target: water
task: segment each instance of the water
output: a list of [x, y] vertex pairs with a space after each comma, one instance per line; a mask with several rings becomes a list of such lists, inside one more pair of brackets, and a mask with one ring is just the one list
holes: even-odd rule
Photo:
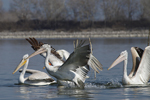
[[[124, 86], [121, 81], [122, 79], [123, 67], [123, 63], [119, 64], [115, 67], [108, 71], [107, 69], [116, 58], [117, 58], [121, 51], [126, 50], [128, 51], [128, 73], [130, 72], [132, 64], [132, 61], [130, 49], [132, 46], [136, 46], [141, 48], [144, 49], [147, 44], [147, 38], [119, 38], [121, 39], [116, 38], [110, 39], [112, 38], [101, 38], [99, 39], [91, 39], [93, 46], [93, 54], [103, 65], [104, 70], [99, 73], [95, 80], [93, 71], [91, 70], [89, 74], [90, 78], [86, 80], [85, 87], [85, 89], [73, 89], [69, 88], [63, 89], [57, 88], [57, 85], [40, 86], [18, 85], [16, 84], [18, 83], [19, 71], [14, 74], [12, 74], [12, 73], [21, 60], [23, 55], [27, 53], [30, 54], [34, 52], [30, 46], [30, 44], [24, 39], [1, 39], [0, 42], [0, 88], [1, 92], [0, 95], [0, 99], [5, 99], [26, 100], [31, 99], [29, 100], [52, 99], [65, 99], [63, 100], [70, 99], [95, 99], [99, 100], [99, 99], [103, 100], [107, 99], [116, 100], [139, 100], [143, 99], [145, 100], [149, 100], [150, 96], [150, 85], [136, 86]], [[73, 40], [76, 40], [74, 39], [37, 39], [40, 41], [51, 44], [56, 50], [60, 49], [64, 49], [70, 52], [74, 51], [73, 50]], [[29, 68], [34, 69], [41, 70], [46, 72], [43, 68], [44, 64], [44, 60], [39, 54], [38, 56], [31, 58], [29, 64]]]

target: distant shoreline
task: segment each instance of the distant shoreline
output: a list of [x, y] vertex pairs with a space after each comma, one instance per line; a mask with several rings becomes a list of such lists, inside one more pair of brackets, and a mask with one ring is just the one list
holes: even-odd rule
[[111, 38], [128, 37], [148, 37], [149, 31], [150, 30], [140, 30], [124, 31], [105, 31], [99, 30], [93, 31], [77, 32], [64, 32], [62, 31], [60, 32], [45, 30], [41, 31], [34, 31], [24, 32], [26, 31], [22, 32], [10, 32], [4, 31], [6, 32], [0, 32], [0, 39], [21, 39], [30, 37], [41, 38], [90, 38], [88, 37], [93, 38]]

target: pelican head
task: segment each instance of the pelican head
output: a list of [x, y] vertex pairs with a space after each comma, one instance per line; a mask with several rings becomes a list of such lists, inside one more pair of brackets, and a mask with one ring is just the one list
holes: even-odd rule
[[49, 48], [51, 51], [51, 45], [45, 44], [41, 46], [40, 49], [39, 49], [33, 53], [28, 57], [25, 59], [28, 59], [34, 56], [45, 52], [48, 51]]
[[26, 53], [23, 57], [23, 58], [20, 63], [16, 68], [13, 73], [13, 74], [24, 65], [27, 61], [27, 59], [29, 55], [27, 54]]
[[121, 62], [125, 60], [127, 60], [128, 53], [125, 49], [125, 51], [121, 52], [119, 57], [114, 61], [108, 69], [108, 70], [112, 68]]

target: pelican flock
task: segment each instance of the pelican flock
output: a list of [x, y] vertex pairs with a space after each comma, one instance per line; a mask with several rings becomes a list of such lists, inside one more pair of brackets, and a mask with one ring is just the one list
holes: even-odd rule
[[[61, 65], [55, 64], [57, 65], [53, 65], [53, 62], [52, 60], [51, 62], [51, 57], [55, 57], [54, 58], [57, 57], [52, 54], [54, 53], [51, 53], [53, 49], [51, 46], [52, 45], [44, 44], [35, 52], [28, 57], [28, 59], [34, 56], [42, 53], [46, 53], [45, 64], [45, 66], [49, 74], [53, 76], [58, 80], [56, 81], [70, 81], [75, 83], [78, 87], [83, 88], [84, 88], [84, 83], [86, 78], [87, 78], [86, 74], [87, 75], [88, 70], [86, 70], [85, 66], [90, 66], [95, 72], [99, 73], [98, 69], [99, 70], [102, 70], [101, 63], [92, 55], [91, 51], [90, 44], [86, 45], [82, 45], [84, 44], [84, 41], [80, 41], [80, 43], [77, 42], [79, 41], [76, 41], [74, 50], [70, 55], [66, 61]], [[49, 65], [49, 59], [52, 64], [52, 65]]]
[[[24, 65], [24, 69], [20, 71], [19, 83], [23, 83], [33, 85], [48, 85], [53, 83], [57, 83], [59, 87], [60, 86], [63, 86], [67, 84], [73, 84], [77, 87], [82, 88], [84, 88], [84, 84], [86, 79], [89, 78], [88, 73], [91, 67], [93, 69], [95, 73], [98, 73], [103, 70], [102, 65], [93, 55], [92, 46], [90, 39], [88, 44], [85, 44], [85, 41], [74, 41], [74, 51], [71, 53], [63, 49], [59, 50], [55, 50], [50, 44], [42, 43], [44, 42], [39, 42], [34, 38], [29, 38], [25, 39], [31, 44], [31, 47], [36, 51], [29, 56], [28, 54], [24, 55], [22, 60], [18, 66], [16, 68], [13, 73], [13, 74], [17, 71]], [[130, 85], [147, 84], [150, 78], [150, 46], [147, 46], [144, 51], [140, 48], [136, 47], [131, 47], [131, 51], [133, 64], [132, 67], [131, 71], [128, 76], [127, 73], [127, 67], [128, 53], [126, 50], [120, 53], [120, 55], [111, 65], [108, 69], [109, 70], [121, 62], [124, 61], [123, 76], [122, 83], [125, 85]], [[29, 59], [39, 54], [44, 57], [45, 60], [44, 64], [47, 71], [49, 75], [43, 72], [36, 70], [27, 69], [29, 61]], [[30, 73], [31, 75], [25, 78], [24, 77], [25, 73]], [[51, 76], [56, 77], [56, 81], [50, 77]]]
[[[20, 84], [36, 85], [47, 85], [52, 84], [57, 82], [53, 80], [49, 75], [44, 72], [36, 70], [31, 69], [27, 69], [29, 61], [30, 60], [25, 58], [28, 58], [29, 55], [27, 54], [26, 53], [23, 57], [22, 61], [20, 63], [16, 68], [13, 73], [13, 74], [17, 71], [24, 65], [24, 66], [23, 70], [20, 70], [21, 73], [20, 74], [18, 81]], [[25, 73], [30, 73], [31, 75], [25, 78], [24, 77]]]
[[147, 84], [150, 78], [150, 46], [147, 46], [142, 54], [142, 51], [141, 54], [138, 52], [137, 51], [133, 46], [131, 49], [131, 50], [133, 61], [133, 67], [128, 77], [127, 72], [127, 68], [128, 52], [126, 50], [120, 53], [120, 55], [112, 64], [108, 69], [108, 70], [112, 68], [118, 64], [119, 63], [123, 61], [124, 61], [123, 75], [123, 79], [122, 80], [123, 84], [127, 85], [142, 84]]

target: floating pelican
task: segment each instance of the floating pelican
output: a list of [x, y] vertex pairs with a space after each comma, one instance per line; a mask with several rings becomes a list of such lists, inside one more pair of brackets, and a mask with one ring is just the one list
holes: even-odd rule
[[145, 84], [149, 81], [150, 77], [150, 46], [147, 46], [144, 51], [143, 53], [139, 54], [133, 46], [131, 49], [133, 59], [137, 62], [135, 62], [133, 61], [134, 64], [138, 64], [137, 65], [133, 65], [134, 69], [133, 67], [130, 74], [129, 75], [128, 77], [127, 75], [127, 66], [128, 52], [126, 50], [120, 53], [120, 55], [112, 64], [108, 69], [108, 70], [112, 68], [119, 63], [123, 61], [124, 61], [124, 67], [123, 72], [124, 70], [123, 75], [123, 81], [122, 79], [123, 84], [127, 85], [140, 84]]
[[65, 81], [71, 81], [75, 83], [78, 87], [83, 88], [84, 88], [85, 76], [85, 72], [80, 70], [78, 70], [78, 68], [82, 68], [83, 66], [88, 65], [96, 72], [99, 73], [98, 69], [101, 70], [102, 70], [102, 68], [100, 62], [91, 54], [91, 50], [90, 45], [84, 45], [83, 47], [84, 42], [82, 40], [80, 43], [76, 42], [75, 47], [75, 48], [74, 52], [70, 54], [69, 58], [62, 64], [64, 65], [59, 66], [49, 65], [48, 62], [50, 57], [52, 53], [51, 54], [52, 47], [50, 45], [46, 44], [42, 45], [37, 51], [30, 55], [27, 59], [44, 52], [46, 52], [45, 64], [46, 70], [47, 68], [48, 73], [58, 79], [56, 80], [58, 81], [60, 80]]
[[[44, 72], [39, 71], [37, 70], [27, 69], [29, 61], [30, 60], [25, 58], [29, 57], [29, 56], [28, 54], [24, 55], [22, 61], [20, 63], [16, 68], [13, 73], [13, 74], [24, 65], [23, 71], [22, 69], [19, 77], [19, 81], [18, 79], [19, 83], [23, 84], [36, 85], [48, 85], [54, 83], [56, 83], [56, 81], [55, 81], [48, 75]], [[25, 78], [24, 77], [24, 76], [26, 72], [31, 74], [31, 75]]]

